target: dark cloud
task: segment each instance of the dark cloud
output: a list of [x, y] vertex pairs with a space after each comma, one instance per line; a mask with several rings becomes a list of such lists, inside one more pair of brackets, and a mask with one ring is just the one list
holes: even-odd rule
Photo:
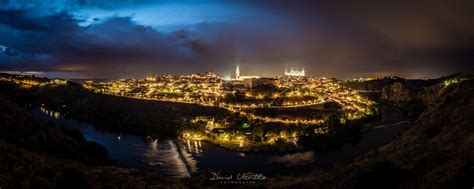
[[180, 41], [157, 31], [152, 28], [136, 24], [130, 17], [113, 17], [96, 24], [86, 27], [78, 27], [77, 20], [66, 14], [58, 14], [31, 19], [22, 10], [14, 13], [2, 14], [0, 18], [6, 20], [14, 18], [18, 20], [28, 20], [28, 23], [20, 25], [15, 22], [3, 22], [0, 39], [4, 45], [18, 49], [25, 55], [25, 60], [30, 60], [30, 65], [24, 61], [16, 62], [20, 69], [27, 64], [26, 69], [33, 67], [38, 61], [40, 57], [48, 57], [48, 66], [39, 65], [42, 69], [76, 71], [99, 70], [93, 72], [104, 74], [114, 74], [106, 70], [110, 67], [129, 67], [133, 76], [138, 69], [132, 69], [136, 66], [141, 69], [145, 66], [155, 68], [178, 61], [183, 63], [190, 58], [186, 53], [191, 42], [185, 39], [187, 35], [182, 35]]
[[[371, 75], [394, 74], [409, 77], [431, 76], [432, 77], [473, 69], [472, 61], [474, 57], [470, 51], [474, 45], [474, 1], [453, 1], [431, 0], [403, 1], [394, 0], [382, 1], [372, 0], [350, 1], [323, 1], [315, 0], [292, 3], [277, 0], [270, 4], [260, 2], [259, 6], [269, 9], [279, 14], [298, 19], [308, 27], [303, 28], [307, 33], [300, 38], [313, 43], [307, 47], [309, 56], [306, 60], [315, 67], [319, 68], [318, 74], [326, 74], [341, 77], [349, 75]], [[299, 43], [304, 46], [309, 43]]]

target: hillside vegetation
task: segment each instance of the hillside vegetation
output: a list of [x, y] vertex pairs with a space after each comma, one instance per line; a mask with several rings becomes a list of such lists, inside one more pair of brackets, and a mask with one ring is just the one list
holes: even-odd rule
[[93, 142], [86, 141], [79, 130], [57, 127], [51, 124], [40, 121], [34, 117], [29, 109], [17, 102], [17, 98], [22, 98], [24, 94], [18, 89], [2, 86], [3, 93], [0, 93], [0, 188], [7, 188], [89, 188], [161, 188], [178, 187], [180, 184], [158, 175], [141, 171], [136, 169], [120, 167], [108, 160], [107, 151], [104, 147]]
[[278, 188], [407, 188], [471, 188], [474, 184], [472, 177], [474, 171], [474, 80], [465, 80], [448, 86], [444, 83], [439, 83], [423, 90], [415, 98], [424, 102], [426, 108], [416, 120], [412, 128], [394, 141], [365, 154], [349, 165], [337, 166], [333, 169], [328, 171], [321, 170], [309, 175], [298, 177], [285, 177], [273, 179], [271, 186]]

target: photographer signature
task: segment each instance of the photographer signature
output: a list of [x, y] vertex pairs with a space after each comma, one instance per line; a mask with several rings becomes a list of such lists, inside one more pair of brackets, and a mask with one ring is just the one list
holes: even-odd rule
[[219, 173], [211, 172], [212, 176], [210, 178], [211, 181], [221, 181], [221, 183], [231, 183], [240, 184], [251, 183], [255, 183], [255, 181], [261, 181], [266, 179], [266, 178], [263, 174], [247, 173], [237, 173], [236, 175], [232, 174], [226, 175], [228, 174], [223, 175], [217, 174]]

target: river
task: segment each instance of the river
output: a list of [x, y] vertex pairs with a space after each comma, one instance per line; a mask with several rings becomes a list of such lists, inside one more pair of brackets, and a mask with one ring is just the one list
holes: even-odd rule
[[360, 155], [373, 149], [379, 146], [390, 142], [398, 134], [404, 131], [411, 123], [404, 121], [394, 123], [376, 126], [369, 126], [372, 128], [364, 128], [366, 131], [361, 138], [356, 144], [346, 144], [341, 148], [328, 152], [319, 154], [312, 151], [306, 151], [287, 153], [236, 152], [225, 149], [209, 143], [189, 140], [190, 141], [181, 141], [181, 145], [186, 149], [186, 151], [200, 170], [209, 170], [227, 172], [250, 172], [262, 174], [269, 176], [281, 174], [298, 173], [308, 172], [321, 167], [328, 167], [332, 166], [336, 163], [345, 163], [349, 162]]
[[342, 148], [325, 153], [318, 154], [312, 151], [305, 151], [289, 153], [255, 153], [251, 152], [247, 153], [231, 151], [203, 141], [193, 141], [189, 140], [176, 142], [172, 140], [146, 140], [142, 137], [134, 135], [126, 135], [114, 133], [103, 132], [95, 129], [91, 124], [80, 122], [76, 120], [64, 117], [60, 113], [41, 108], [33, 111], [36, 116], [44, 121], [51, 122], [59, 126], [71, 127], [79, 129], [87, 140], [102, 144], [109, 152], [109, 158], [116, 161], [120, 164], [147, 170], [155, 171], [163, 175], [173, 178], [190, 177], [190, 171], [196, 170], [203, 171], [207, 170], [225, 172], [251, 172], [270, 176], [282, 174], [309, 172], [320, 167], [327, 167], [339, 162], [341, 163], [348, 162], [362, 154], [381, 145], [388, 143], [398, 134], [404, 131], [411, 123], [403, 121], [380, 125], [363, 126], [365, 131], [360, 141], [355, 144], [346, 144]]
[[95, 142], [104, 146], [108, 151], [109, 158], [116, 161], [122, 165], [134, 167], [142, 169], [155, 171], [161, 174], [173, 178], [187, 177], [191, 176], [180, 156], [175, 142], [171, 140], [161, 140], [151, 139], [149, 142], [142, 137], [134, 135], [127, 135], [104, 132], [97, 130], [90, 124], [81, 122], [61, 116], [60, 112], [51, 111], [44, 108], [33, 110], [34, 115], [47, 122], [51, 122], [58, 126], [70, 127], [79, 129], [83, 134], [86, 140]]

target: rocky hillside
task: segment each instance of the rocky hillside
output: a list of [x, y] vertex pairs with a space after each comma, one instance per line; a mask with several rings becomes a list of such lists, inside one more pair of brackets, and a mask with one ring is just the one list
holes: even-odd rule
[[427, 107], [416, 120], [412, 128], [391, 143], [378, 148], [362, 156], [352, 163], [345, 166], [336, 166], [334, 170], [324, 171], [318, 171], [312, 174], [299, 177], [287, 177], [275, 179], [272, 185], [278, 188], [298, 187], [317, 188], [472, 188], [474, 184], [472, 177], [474, 171], [474, 80], [464, 80], [448, 84], [441, 83], [418, 94], [417, 98], [423, 99]]
[[381, 91], [384, 87], [389, 86], [395, 83], [400, 83], [405, 86], [411, 91], [415, 91], [419, 90], [424, 87], [430, 86], [437, 83], [444, 78], [434, 79], [429, 80], [419, 79], [406, 79], [398, 77], [390, 76], [391, 77], [387, 77], [379, 78], [374, 80], [362, 81], [347, 81], [343, 82], [343, 86], [344, 85], [351, 88], [355, 90]]
[[442, 92], [444, 87], [449, 85], [458, 83], [464, 80], [470, 80], [474, 79], [474, 75], [470, 73], [461, 73], [453, 75], [432, 80], [392, 80], [393, 82], [388, 83], [382, 88], [382, 100], [386, 101], [390, 103], [398, 104], [402, 104], [406, 102], [420, 100], [427, 104], [434, 102], [434, 97], [441, 95], [437, 92]]
[[405, 86], [401, 83], [400, 82], [396, 82], [392, 84], [387, 86], [382, 89], [382, 96], [381, 96], [383, 100], [387, 100], [394, 103], [406, 102], [407, 101], [413, 100], [414, 96], [414, 92], [411, 91]]

